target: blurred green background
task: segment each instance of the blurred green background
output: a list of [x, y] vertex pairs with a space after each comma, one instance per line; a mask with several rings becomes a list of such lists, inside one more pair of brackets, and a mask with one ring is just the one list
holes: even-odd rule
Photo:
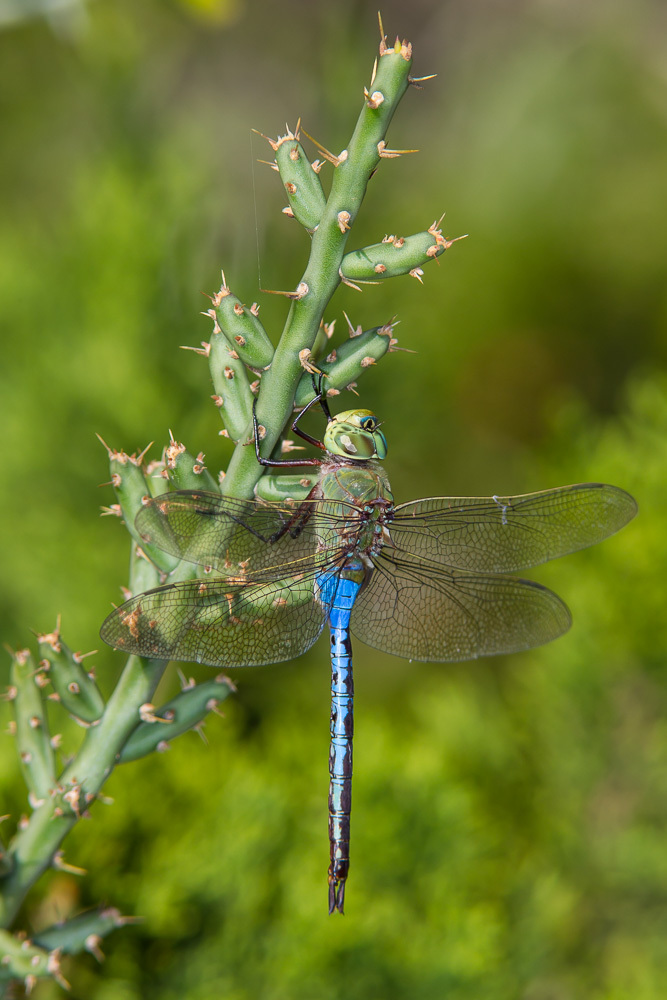
[[[362, 402], [384, 416], [390, 450], [386, 465], [398, 500], [432, 494], [510, 494], [592, 479], [612, 482], [635, 493], [642, 511], [637, 521], [604, 545], [545, 568], [539, 578], [567, 598], [576, 621], [570, 634], [554, 645], [520, 656], [458, 666], [411, 665], [357, 646], [353, 852], [345, 918], [326, 916], [329, 675], [325, 640], [297, 663], [234, 673], [240, 692], [207, 727], [209, 747], [189, 733], [162, 755], [117, 770], [106, 788], [115, 805], [98, 804], [66, 843], [66, 859], [89, 870], [86, 879], [55, 873], [41, 881], [25, 908], [22, 926], [38, 928], [101, 899], [145, 920], [110, 937], [102, 968], [88, 955], [65, 965], [73, 997], [88, 1000], [367, 1000], [659, 1000], [667, 977], [667, 716], [664, 566], [667, 562], [667, 147], [666, 10], [661, 0], [385, 1], [385, 30], [414, 42], [414, 74], [438, 73], [437, 79], [405, 97], [389, 133], [390, 145], [420, 148], [422, 154], [381, 164], [349, 247], [423, 229], [446, 209], [446, 235], [472, 234], [426, 270], [425, 287], [405, 277], [358, 293], [343, 288], [326, 314], [344, 329], [343, 308], [365, 328], [399, 315], [399, 343], [417, 354], [393, 353], [362, 379]], [[376, 3], [219, 0], [1, 1], [0, 6], [0, 235], [2, 638], [20, 648], [62, 616], [64, 637], [77, 650], [98, 647], [97, 629], [126, 576], [128, 541], [118, 521], [96, 516], [110, 496], [106, 457], [94, 434], [131, 452], [172, 432], [215, 471], [227, 462], [204, 360], [178, 348], [208, 337], [202, 293], [217, 289], [220, 268], [243, 301], [260, 300], [266, 327], [279, 331], [286, 305], [257, 288], [294, 288], [309, 249], [304, 231], [284, 218], [278, 177], [254, 162], [269, 150], [250, 128], [276, 136], [301, 115], [307, 130], [334, 151], [343, 148], [355, 122], [377, 47]], [[28, 807], [10, 737], [3, 736], [0, 769], [5, 834]], [[122, 658], [105, 648], [93, 659], [104, 691], [113, 687]], [[167, 700], [177, 683], [172, 668], [157, 701]], [[63, 751], [76, 747], [81, 730], [68, 726]], [[40, 1000], [61, 995], [44, 982], [33, 993]]]

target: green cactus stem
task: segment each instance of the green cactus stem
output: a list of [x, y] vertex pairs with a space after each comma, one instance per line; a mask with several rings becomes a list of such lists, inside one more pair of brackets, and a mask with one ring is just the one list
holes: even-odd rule
[[70, 989], [60, 970], [60, 953], [56, 950], [50, 951], [34, 944], [26, 938], [20, 939], [0, 929], [0, 983], [7, 983], [16, 980], [23, 981], [26, 995], [31, 992], [39, 978], [49, 977], [54, 979], [65, 989]]
[[343, 258], [340, 270], [341, 275], [344, 279], [352, 281], [374, 281], [408, 274], [421, 279], [423, 265], [439, 256], [461, 237], [450, 239], [444, 238], [435, 223], [428, 230], [408, 237], [386, 236], [381, 242], [347, 254]]
[[15, 718], [17, 749], [32, 808], [37, 810], [48, 796], [55, 784], [55, 765], [54, 750], [50, 739], [43, 692], [47, 680], [43, 671], [38, 670], [29, 651], [22, 650], [13, 653], [9, 696], [11, 700]]
[[214, 711], [219, 703], [225, 699], [234, 688], [230, 680], [222, 674], [215, 678], [197, 685], [191, 682], [185, 685], [179, 694], [158, 709], [145, 713], [146, 719], [134, 731], [118, 755], [119, 763], [126, 763], [141, 758], [158, 749], [166, 749], [169, 741], [187, 731], [198, 727], [210, 711]]
[[0, 901], [0, 927], [7, 927], [13, 921], [26, 893], [46, 869], [52, 865], [64, 838], [97, 795], [115, 765], [117, 756], [132, 732], [141, 722], [140, 707], [150, 701], [166, 666], [163, 661], [129, 657], [126, 665], [98, 724], [87, 729], [81, 747], [58, 779], [55, 793], [48, 796], [32, 813], [27, 822], [20, 825], [7, 847], [8, 874], [2, 879]]
[[138, 455], [112, 449], [100, 438], [109, 455], [110, 463], [111, 479], [120, 512], [126, 527], [131, 536], [162, 573], [169, 573], [176, 567], [177, 561], [174, 557], [153, 546], [147, 545], [137, 532], [134, 523], [137, 514], [146, 498], [163, 492], [167, 485], [160, 477], [148, 476], [143, 470], [142, 463], [147, 450]]
[[316, 476], [305, 474], [303, 475], [264, 475], [258, 482], [255, 492], [258, 498], [275, 503], [297, 502], [306, 499], [316, 481]]
[[166, 579], [166, 575], [158, 571], [146, 555], [141, 547], [133, 545], [130, 558], [129, 579], [129, 587], [121, 588], [124, 600], [135, 594], [140, 593], [158, 586]]
[[[341, 280], [340, 271], [348, 235], [360, 208], [368, 181], [384, 154], [386, 133], [397, 106], [408, 87], [411, 62], [411, 45], [397, 41], [390, 49], [382, 39], [376, 70], [371, 81], [371, 93], [367, 91], [356, 127], [346, 150], [334, 158], [334, 177], [324, 211], [313, 235], [308, 264], [293, 296], [285, 327], [270, 367], [262, 377], [257, 406], [257, 420], [267, 429], [261, 452], [270, 455], [293, 409], [295, 392], [302, 373], [299, 357], [302, 351], [312, 352], [325, 308]], [[240, 497], [250, 497], [262, 471], [251, 449], [242, 446], [250, 437], [251, 427], [249, 419], [230, 463], [222, 488], [223, 493]]]
[[[390, 323], [353, 335], [339, 347], [333, 350], [324, 361], [318, 363], [318, 369], [327, 376], [326, 385], [328, 395], [334, 394], [356, 382], [365, 370], [373, 365], [389, 351], [395, 348], [396, 341], [392, 337], [393, 327]], [[306, 371], [302, 376], [297, 387], [295, 398], [295, 407], [300, 409], [313, 398], [314, 391], [310, 374]]]
[[202, 452], [195, 457], [186, 449], [184, 444], [177, 442], [172, 438], [165, 451], [164, 474], [174, 488], [180, 490], [200, 490], [217, 491], [218, 484], [208, 471], [204, 463], [204, 457]]
[[[93, 680], [82, 669], [80, 659], [71, 653], [58, 632], [39, 636], [42, 658], [48, 669], [36, 670], [29, 653], [15, 654], [10, 696], [16, 711], [16, 732], [33, 813], [20, 825], [5, 851], [0, 903], [0, 926], [6, 927], [13, 921], [27, 891], [56, 858], [63, 839], [96, 798], [132, 733], [145, 724], [146, 710], [167, 663], [130, 656], [113, 693], [99, 715], [100, 697]], [[211, 483], [193, 468], [200, 463], [174, 442], [173, 455], [143, 471], [140, 458], [108, 449], [113, 483], [119, 503], [110, 512], [120, 515], [132, 529], [133, 542], [130, 564], [130, 583], [135, 593], [156, 585], [164, 573], [149, 560], [144, 552], [153, 552], [134, 531], [134, 519], [146, 495], [158, 495], [170, 485], [163, 473], [182, 477], [178, 485], [192, 475], [199, 486]], [[51, 677], [60, 701], [76, 718], [91, 724], [77, 753], [61, 774], [56, 775], [43, 707], [42, 680]], [[204, 705], [194, 717], [190, 705], [191, 726], [200, 723], [211, 705], [229, 692], [229, 688], [212, 680]], [[36, 950], [31, 975], [55, 975], [52, 954]], [[179, 733], [189, 727], [180, 719]], [[182, 571], [192, 573], [193, 567], [186, 566]]]
[[311, 352], [311, 356], [315, 362], [321, 361], [329, 351], [329, 344], [334, 332], [336, 320], [334, 320], [330, 323], [326, 323], [322, 320], [315, 338]]
[[204, 314], [211, 317], [216, 325], [215, 332], [222, 332], [230, 348], [235, 351], [243, 363], [253, 370], [260, 371], [269, 366], [273, 358], [274, 348], [258, 316], [259, 306], [255, 303], [249, 307], [245, 306], [231, 291], [227, 285], [223, 271], [220, 290], [212, 297], [213, 308]]
[[122, 916], [118, 910], [112, 907], [100, 907], [82, 913], [71, 919], [52, 926], [36, 934], [33, 940], [34, 945], [53, 953], [76, 954], [87, 951], [95, 956], [100, 961], [104, 960], [100, 948], [101, 940], [115, 929], [133, 921], [137, 918]]
[[47, 674], [59, 701], [68, 713], [82, 723], [89, 724], [97, 722], [103, 714], [105, 705], [104, 700], [94, 679], [83, 667], [81, 654], [74, 654], [63, 641], [58, 626], [54, 632], [37, 636], [40, 658], [40, 667]]
[[276, 164], [288, 198], [290, 213], [311, 234], [318, 227], [326, 206], [326, 198], [319, 177], [322, 162], [316, 160], [311, 164], [304, 149], [299, 141], [299, 125], [293, 135], [291, 132], [275, 141], [268, 139], [276, 154]]
[[215, 392], [213, 399], [220, 412], [224, 425], [223, 435], [230, 438], [237, 443], [246, 439], [252, 416], [253, 395], [247, 375], [247, 371], [236, 350], [231, 347], [221, 330], [217, 326], [212, 334], [208, 350], [209, 367]]
[[39, 978], [52, 977], [65, 989], [69, 989], [69, 985], [60, 972], [60, 958], [62, 954], [78, 954], [84, 951], [91, 953], [101, 962], [104, 958], [100, 946], [103, 938], [115, 929], [135, 919], [124, 917], [115, 908], [98, 908], [81, 914], [74, 918], [41, 931], [31, 940], [17, 938], [0, 929], [0, 951], [2, 958], [0, 965], [0, 983], [15, 979], [22, 979], [28, 993]]

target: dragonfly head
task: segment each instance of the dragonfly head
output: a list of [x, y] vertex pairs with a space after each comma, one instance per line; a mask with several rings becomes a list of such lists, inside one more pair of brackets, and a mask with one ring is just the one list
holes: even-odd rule
[[354, 460], [361, 461], [375, 458], [383, 460], [387, 453], [387, 445], [384, 435], [379, 429], [378, 419], [371, 411], [362, 409], [344, 411], [334, 416], [328, 424], [322, 442], [329, 453]]

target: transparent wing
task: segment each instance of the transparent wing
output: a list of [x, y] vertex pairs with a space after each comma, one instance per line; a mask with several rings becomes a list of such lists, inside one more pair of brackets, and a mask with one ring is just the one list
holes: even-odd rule
[[415, 564], [386, 548], [374, 560], [375, 567], [368, 585], [361, 590], [352, 610], [351, 631], [358, 639], [384, 652], [420, 661], [462, 661], [483, 656], [520, 651], [545, 643], [565, 633], [571, 624], [570, 612], [558, 596], [537, 583], [512, 577], [445, 569], [433, 563]]
[[255, 579], [261, 575], [265, 577], [283, 577], [299, 570], [309, 571], [317, 553], [328, 547], [333, 559], [337, 548], [335, 527], [338, 520], [330, 511], [332, 507], [322, 500], [308, 501], [293, 506], [270, 504], [256, 500], [241, 500], [204, 492], [182, 492], [178, 491], [151, 499], [138, 513], [134, 524], [143, 539], [181, 559], [218, 570], [228, 578]]
[[516, 572], [597, 543], [616, 532], [635, 516], [637, 509], [635, 500], [622, 489], [602, 484], [580, 484], [514, 497], [472, 498], [428, 498], [396, 506], [389, 529], [393, 544], [398, 550], [451, 567], [478, 572]]
[[321, 601], [316, 591], [313, 573], [277, 581], [248, 585], [236, 584], [220, 578], [178, 582], [154, 589], [133, 598], [112, 612], [103, 623], [100, 634], [104, 641], [124, 652], [157, 659], [191, 661], [226, 667], [267, 664], [287, 660], [302, 654], [316, 641], [327, 618], [329, 607]]

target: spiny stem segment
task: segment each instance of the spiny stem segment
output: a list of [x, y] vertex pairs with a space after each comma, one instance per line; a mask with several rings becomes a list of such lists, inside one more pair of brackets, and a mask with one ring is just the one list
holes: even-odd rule
[[291, 217], [295, 218], [307, 231], [314, 232], [320, 224], [326, 205], [326, 197], [319, 178], [320, 163], [316, 160], [311, 164], [302, 145], [299, 141], [299, 130], [298, 125], [293, 136], [290, 132], [273, 144], [276, 155], [276, 164], [288, 198]]
[[[163, 746], [188, 729], [199, 729], [206, 716], [229, 694], [233, 686], [222, 676], [198, 685], [188, 681], [179, 695], [157, 710], [150, 702], [167, 663], [130, 656], [112, 695], [105, 704], [91, 672], [83, 666], [84, 656], [70, 651], [57, 629], [38, 635], [41, 659], [37, 665], [28, 651], [14, 652], [10, 687], [5, 695], [15, 710], [13, 729], [28, 793], [30, 815], [21, 819], [0, 861], [0, 929], [11, 926], [27, 892], [49, 866], [63, 867], [59, 852], [65, 836], [88, 811], [115, 766], [121, 762], [133, 760]], [[144, 469], [141, 457], [107, 449], [119, 512], [133, 535], [129, 583], [136, 593], [158, 584], [168, 566], [184, 576], [195, 571], [155, 548], [156, 566], [143, 551], [151, 549], [137, 533], [133, 522], [146, 496], [158, 495], [172, 484], [187, 487], [215, 485], [205, 468], [202, 454], [195, 458], [172, 438], [161, 462]], [[0, 931], [0, 945], [4, 959], [0, 966], [0, 981], [21, 978], [29, 990], [38, 977], [49, 976], [61, 981], [59, 954], [89, 949], [100, 958], [99, 941], [107, 932], [126, 921], [113, 910], [103, 910], [42, 932], [32, 943]], [[86, 729], [80, 746], [65, 766], [57, 765], [55, 750], [60, 746], [60, 736], [49, 737], [46, 701], [57, 701]], [[45, 698], [50, 684], [54, 690]]]
[[98, 721], [103, 715], [105, 704], [92, 673], [87, 672], [83, 664], [81, 655], [72, 652], [62, 639], [58, 627], [54, 632], [37, 636], [41, 658], [39, 665], [47, 684], [49, 680], [53, 687], [53, 694], [48, 696], [53, 700], [58, 700], [69, 714], [84, 726]]
[[[402, 151], [387, 149], [386, 134], [395, 111], [409, 84], [411, 45], [399, 42], [388, 48], [383, 35], [370, 89], [366, 88], [362, 110], [347, 148], [334, 155], [318, 143], [319, 150], [335, 167], [331, 189], [324, 204], [318, 176], [309, 165], [299, 140], [299, 129], [270, 142], [275, 153], [277, 166], [287, 192], [292, 215], [313, 235], [309, 260], [297, 288], [307, 290], [293, 298], [284, 328], [270, 365], [262, 374], [257, 400], [258, 422], [266, 428], [261, 454], [270, 456], [295, 405], [300, 405], [309, 389], [299, 359], [310, 354], [316, 362], [320, 352], [315, 347], [322, 338], [322, 317], [332, 295], [341, 281], [364, 280], [410, 273], [446, 248], [447, 241], [434, 231], [405, 239], [400, 250], [395, 245], [379, 244], [380, 253], [372, 247], [345, 255], [347, 239], [357, 217], [370, 178], [381, 161]], [[238, 439], [221, 491], [239, 497], [251, 497], [262, 471], [249, 448], [245, 447], [251, 431], [249, 422]], [[346, 348], [337, 348], [337, 360], [331, 364], [329, 389], [338, 391], [354, 383], [355, 379], [388, 349], [390, 340], [375, 339], [373, 348], [346, 356]]]
[[[347, 148], [335, 155], [311, 137], [300, 125], [274, 140], [268, 138], [289, 203], [286, 213], [298, 221], [312, 237], [310, 255], [304, 272], [294, 291], [283, 292], [292, 302], [276, 351], [270, 352], [263, 339], [263, 353], [256, 352], [251, 363], [238, 348], [231, 347], [237, 358], [259, 376], [248, 388], [215, 339], [223, 329], [229, 342], [230, 308], [223, 319], [221, 312], [227, 302], [234, 301], [233, 314], [242, 320], [242, 308], [223, 280], [223, 287], [214, 298], [214, 330], [211, 343], [206, 345], [216, 392], [215, 400], [225, 424], [225, 432], [237, 445], [221, 487], [222, 493], [248, 499], [256, 489], [264, 497], [268, 491], [258, 482], [263, 472], [247, 444], [251, 439], [251, 394], [257, 394], [257, 418], [264, 429], [262, 456], [272, 455], [295, 406], [303, 406], [309, 397], [308, 371], [315, 367], [328, 375], [327, 392], [329, 396], [348, 388], [354, 392], [357, 378], [396, 345], [387, 326], [363, 333], [357, 345], [344, 344], [329, 352], [327, 340], [334, 327], [323, 325], [324, 310], [341, 281], [353, 287], [405, 274], [422, 280], [424, 265], [444, 252], [454, 241], [443, 236], [436, 222], [425, 232], [403, 237], [387, 236], [378, 244], [345, 253], [347, 239], [357, 217], [368, 182], [382, 160], [392, 159], [415, 150], [388, 148], [386, 134], [398, 104], [411, 83], [410, 73], [412, 52], [410, 44], [399, 40], [388, 47], [382, 26], [380, 48], [356, 127]], [[333, 181], [327, 198], [319, 179], [322, 162], [310, 163], [300, 140], [302, 133], [316, 145], [321, 155], [333, 166]], [[268, 493], [276, 495], [274, 483]]]
[[143, 712], [144, 720], [133, 732], [118, 755], [119, 762], [126, 763], [147, 755], [155, 750], [167, 750], [170, 740], [190, 729], [199, 727], [210, 711], [216, 711], [218, 705], [234, 688], [227, 677], [220, 675], [214, 679], [197, 685], [192, 682], [186, 684], [178, 695], [159, 709]]
[[44, 802], [55, 782], [55, 758], [49, 735], [42, 681], [44, 675], [38, 671], [29, 650], [13, 653], [10, 694], [15, 712], [17, 749], [31, 804], [36, 808]]

